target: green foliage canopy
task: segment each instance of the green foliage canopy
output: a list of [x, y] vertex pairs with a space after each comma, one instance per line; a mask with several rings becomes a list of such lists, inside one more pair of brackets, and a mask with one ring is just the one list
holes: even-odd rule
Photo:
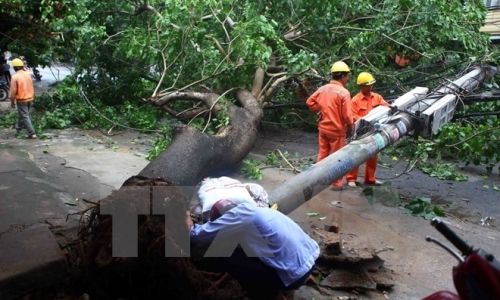
[[[429, 64], [446, 58], [451, 61], [462, 60], [470, 56], [491, 56], [488, 36], [479, 31], [487, 11], [482, 1], [435, 0], [329, 1], [310, 0], [261, 2], [234, 0], [184, 0], [152, 1], [40, 0], [36, 1], [2, 0], [3, 15], [12, 20], [9, 28], [3, 28], [2, 45], [21, 53], [31, 51], [33, 56], [55, 59], [72, 57], [77, 63], [76, 73], [84, 75], [82, 80], [92, 97], [113, 99], [120, 102], [133, 98], [161, 95], [169, 91], [183, 89], [209, 90], [221, 93], [232, 87], [251, 88], [257, 67], [267, 70], [273, 65], [288, 76], [303, 72], [318, 73], [324, 77], [335, 60], [345, 59], [355, 72], [368, 70], [393, 83], [403, 78], [393, 78], [393, 60], [396, 54], [413, 58], [415, 64]], [[32, 37], [30, 33], [19, 33], [26, 23], [44, 34]], [[268, 76], [263, 84], [271, 83], [277, 78]]]
[[[57, 61], [68, 61], [76, 64], [74, 74], [87, 98], [94, 103], [130, 105], [144, 99], [159, 97], [175, 90], [213, 91], [221, 94], [232, 88], [239, 87], [256, 90], [255, 94], [264, 105], [273, 98], [279, 101], [293, 101], [291, 90], [281, 84], [294, 77], [302, 78], [314, 76], [326, 79], [331, 65], [335, 60], [346, 60], [355, 75], [361, 71], [370, 71], [377, 76], [377, 86], [398, 86], [414, 77], [430, 76], [436, 69], [419, 67], [442, 62], [451, 65], [473, 58], [498, 64], [498, 52], [490, 43], [488, 35], [480, 32], [487, 11], [482, 0], [461, 1], [455, 0], [374, 0], [356, 1], [346, 0], [330, 1], [308, 0], [259, 2], [236, 0], [152, 0], [148, 1], [46, 0], [1, 0], [0, 49], [27, 56], [29, 63], [47, 65]], [[462, 157], [476, 156], [464, 161], [491, 165], [498, 161], [495, 151], [498, 140], [486, 135], [487, 141], [467, 140], [466, 147], [459, 151]], [[497, 119], [489, 119], [488, 123], [474, 122], [463, 126], [464, 140], [475, 130], [499, 125]], [[458, 137], [455, 124], [442, 131], [441, 143], [455, 143], [446, 137]], [[410, 59], [410, 68], [398, 68], [394, 62], [395, 55]], [[349, 87], [352, 92], [357, 90], [352, 79]], [[478, 148], [491, 152], [486, 157]], [[259, 77], [259, 69], [264, 70], [264, 76]]]

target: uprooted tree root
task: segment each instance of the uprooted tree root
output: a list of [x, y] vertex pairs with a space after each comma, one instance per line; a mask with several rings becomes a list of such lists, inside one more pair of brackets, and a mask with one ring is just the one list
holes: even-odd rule
[[[133, 177], [125, 183], [123, 187], [107, 198], [93, 205], [82, 217], [80, 231], [79, 263], [81, 290], [90, 295], [90, 299], [227, 299], [231, 297], [232, 292], [218, 289], [213, 285], [213, 281], [218, 274], [198, 269], [193, 263], [190, 257], [181, 257], [187, 249], [177, 242], [182, 240], [182, 236], [189, 236], [188, 230], [185, 224], [186, 198], [179, 189], [165, 182]], [[119, 201], [127, 203], [132, 209], [138, 205], [151, 205], [151, 197], [144, 199], [129, 199], [135, 195], [129, 191], [119, 194], [122, 189], [126, 190], [125, 186], [131, 186], [144, 189], [161, 186], [169, 186], [163, 192], [169, 195], [165, 195], [164, 208], [165, 215], [137, 215], [138, 233], [138, 257], [112, 257], [112, 216], [101, 214], [103, 201], [113, 202]], [[169, 249], [169, 257], [165, 257], [165, 249]], [[130, 205], [131, 200], [135, 205]]]

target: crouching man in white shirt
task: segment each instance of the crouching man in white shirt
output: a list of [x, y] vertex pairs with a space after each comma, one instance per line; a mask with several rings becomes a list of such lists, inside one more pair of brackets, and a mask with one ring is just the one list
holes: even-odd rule
[[320, 251], [318, 244], [312, 239], [290, 218], [278, 211], [260, 207], [250, 203], [235, 204], [229, 200], [220, 200], [213, 205], [210, 214], [210, 221], [202, 225], [193, 224], [188, 214], [186, 221], [190, 230], [190, 238], [192, 242], [210, 244], [205, 257], [219, 257], [228, 273], [241, 284], [251, 298], [256, 299], [287, 299], [280, 291], [297, 289], [308, 280]]

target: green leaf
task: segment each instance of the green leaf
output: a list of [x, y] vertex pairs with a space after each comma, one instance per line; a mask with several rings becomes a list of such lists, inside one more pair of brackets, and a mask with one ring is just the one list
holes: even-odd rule
[[77, 206], [78, 204], [76, 200], [75, 201], [71, 200], [65, 200], [64, 203], [71, 206]]
[[418, 197], [417, 199], [422, 202], [426, 203], [430, 203], [431, 202], [431, 198], [425, 197]]
[[426, 220], [430, 220], [434, 218], [436, 215], [433, 213], [427, 213], [429, 214], [425, 214], [424, 217]]
[[319, 220], [325, 220], [327, 218], [325, 217], [320, 217]]
[[423, 215], [427, 214], [425, 210], [426, 209], [421, 208], [421, 209], [414, 210], [412, 214], [413, 215], [418, 217], [425, 216]]
[[436, 206], [433, 209], [433, 213], [438, 216], [443, 217], [445, 216], [445, 212], [443, 208]]
[[320, 214], [317, 212], [308, 212], [307, 215], [309, 217], [317, 216]]
[[362, 190], [362, 194], [366, 196], [373, 196], [374, 194], [374, 188], [372, 187], [367, 187], [369, 188], [365, 188]]

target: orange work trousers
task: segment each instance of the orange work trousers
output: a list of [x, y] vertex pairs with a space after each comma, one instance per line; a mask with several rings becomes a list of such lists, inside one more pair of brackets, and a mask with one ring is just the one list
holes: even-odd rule
[[[343, 137], [336, 136], [323, 132], [319, 132], [319, 152], [318, 156], [317, 161], [318, 162], [330, 155], [330, 154], [335, 152], [346, 145], [346, 140], [345, 136]], [[330, 187], [343, 187], [343, 182], [341, 177], [340, 179], [332, 183]]]
[[[367, 160], [365, 166], [365, 170], [364, 183], [367, 184], [374, 184], [376, 181], [375, 172], [376, 174], [377, 160], [377, 155], [374, 155], [374, 156]], [[356, 168], [350, 171], [346, 176], [346, 180], [349, 182], [356, 182], [358, 174], [359, 168], [360, 167], [356, 167]]]

